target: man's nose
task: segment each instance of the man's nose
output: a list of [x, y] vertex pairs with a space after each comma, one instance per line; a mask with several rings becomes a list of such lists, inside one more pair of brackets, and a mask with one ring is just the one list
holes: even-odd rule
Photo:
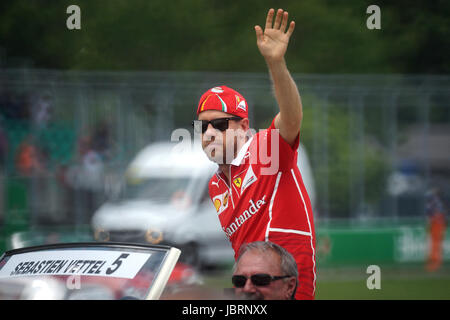
[[215, 140], [215, 139], [219, 134], [220, 131], [219, 130], [214, 128], [211, 123], [209, 123], [207, 129], [204, 133], [203, 135], [205, 136], [208, 141], [211, 140]]
[[256, 290], [256, 289], [251, 280], [249, 279], [247, 279], [247, 280], [244, 287], [242, 289], [243, 292], [255, 292]]
[[208, 126], [206, 132], [205, 130], [205, 134], [210, 134], [208, 135], [212, 136], [216, 135], [218, 130], [213, 127], [211, 123], [208, 123]]

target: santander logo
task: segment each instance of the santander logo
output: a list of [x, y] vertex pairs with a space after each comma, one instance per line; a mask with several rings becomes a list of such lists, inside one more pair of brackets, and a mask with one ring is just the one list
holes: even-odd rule
[[228, 239], [249, 219], [257, 213], [258, 213], [262, 206], [266, 203], [265, 199], [266, 195], [264, 195], [261, 199], [256, 201], [256, 203], [252, 200], [249, 201], [249, 205], [248, 209], [243, 212], [242, 214], [235, 218], [234, 222], [231, 223], [227, 228], [223, 227], [222, 227]]

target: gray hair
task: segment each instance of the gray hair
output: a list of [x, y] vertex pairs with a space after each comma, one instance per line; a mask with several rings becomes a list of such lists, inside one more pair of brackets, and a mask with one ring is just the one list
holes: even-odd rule
[[[242, 245], [239, 250], [237, 259], [234, 265], [233, 269], [233, 273], [234, 273], [241, 258], [246, 252], [253, 250], [257, 250], [263, 253], [269, 251], [276, 253], [280, 258], [280, 267], [283, 274], [284, 275], [295, 277], [296, 281], [296, 289], [298, 285], [298, 273], [297, 264], [295, 260], [291, 254], [287, 250], [275, 243], [268, 241], [257, 241], [255, 242], [247, 243]], [[293, 295], [295, 295], [296, 290], [295, 288]]]

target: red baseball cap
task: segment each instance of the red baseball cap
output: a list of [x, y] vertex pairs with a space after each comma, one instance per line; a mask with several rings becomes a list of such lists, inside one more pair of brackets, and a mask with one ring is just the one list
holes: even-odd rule
[[248, 107], [247, 103], [245, 99], [241, 94], [234, 90], [226, 86], [217, 86], [206, 91], [201, 97], [198, 106], [197, 112], [197, 116], [202, 112], [208, 110], [217, 110], [221, 111], [243, 118], [248, 118]]

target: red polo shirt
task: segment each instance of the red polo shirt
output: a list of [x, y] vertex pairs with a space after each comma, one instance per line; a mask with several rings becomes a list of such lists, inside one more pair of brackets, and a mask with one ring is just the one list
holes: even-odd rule
[[211, 179], [209, 183], [209, 193], [217, 212], [221, 225], [235, 252], [235, 259], [241, 244], [257, 241], [270, 241], [278, 244], [291, 253], [297, 262], [299, 274], [299, 287], [297, 288], [296, 299], [314, 299], [316, 279], [315, 248], [315, 234], [313, 216], [310, 200], [297, 165], [297, 151], [299, 144], [299, 135], [295, 141], [294, 146], [290, 146], [279, 134], [272, 121], [271, 127], [252, 136], [242, 148], [230, 166], [231, 183], [228, 184], [225, 175], [218, 171]]

